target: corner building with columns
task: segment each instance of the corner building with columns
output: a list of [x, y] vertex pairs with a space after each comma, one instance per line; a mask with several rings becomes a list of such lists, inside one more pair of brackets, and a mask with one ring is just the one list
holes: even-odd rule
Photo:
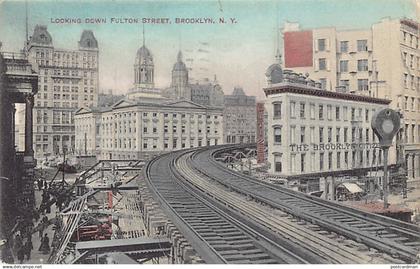
[[[270, 165], [270, 174], [288, 179], [297, 176], [301, 178], [319, 178], [331, 175], [343, 176], [348, 175], [363, 175], [373, 167], [382, 170], [383, 166], [382, 151], [379, 146], [378, 140], [371, 127], [371, 119], [375, 112], [388, 107], [390, 101], [388, 100], [352, 94], [327, 91], [321, 89], [321, 85], [302, 75], [294, 73], [288, 70], [281, 71], [280, 63], [268, 68], [267, 74], [269, 85], [264, 91], [267, 97], [265, 107], [268, 113], [268, 161]], [[390, 159], [388, 164], [396, 164], [395, 144], [390, 150]], [[317, 191], [320, 188], [311, 189], [305, 191]]]

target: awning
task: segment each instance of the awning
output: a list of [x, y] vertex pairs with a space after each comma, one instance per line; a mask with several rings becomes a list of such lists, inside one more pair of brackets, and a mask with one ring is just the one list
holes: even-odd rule
[[341, 185], [343, 185], [349, 192], [353, 194], [356, 193], [360, 193], [364, 192], [362, 188], [360, 188], [358, 184], [345, 182], [340, 184]]

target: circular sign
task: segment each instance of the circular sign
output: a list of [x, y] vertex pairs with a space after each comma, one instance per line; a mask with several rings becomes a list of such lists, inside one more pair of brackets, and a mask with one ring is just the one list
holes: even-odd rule
[[387, 119], [383, 121], [382, 126], [383, 131], [388, 134], [392, 132], [394, 128], [394, 125], [392, 121], [388, 119]]

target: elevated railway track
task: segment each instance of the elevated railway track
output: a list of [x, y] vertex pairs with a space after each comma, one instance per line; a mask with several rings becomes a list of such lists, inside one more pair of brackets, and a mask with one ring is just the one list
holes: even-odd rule
[[382, 263], [415, 262], [420, 249], [420, 228], [411, 224], [350, 208], [337, 203], [324, 200], [260, 181], [251, 177], [243, 175], [229, 169], [222, 163], [215, 160], [223, 152], [241, 149], [236, 146], [216, 147], [179, 151], [157, 157], [146, 165], [145, 173], [149, 186], [162, 205], [165, 211], [206, 263]]

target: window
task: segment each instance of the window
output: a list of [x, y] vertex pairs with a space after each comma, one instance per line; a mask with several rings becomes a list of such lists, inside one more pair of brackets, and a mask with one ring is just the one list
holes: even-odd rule
[[317, 61], [319, 61], [319, 70], [326, 70], [327, 68], [326, 58], [321, 58]]
[[274, 157], [275, 168], [275, 172], [282, 172], [282, 155], [280, 154], [276, 155]]
[[348, 72], [348, 60], [341, 60], [340, 63], [340, 72]]
[[326, 49], [326, 39], [318, 39], [318, 50], [321, 51], [325, 51]]
[[281, 144], [282, 142], [282, 134], [281, 136], [282, 127], [275, 127], [274, 130], [274, 143]]
[[273, 103], [273, 108], [274, 118], [281, 118], [281, 103]]
[[328, 134], [327, 132], [328, 143], [331, 143], [332, 141], [332, 127], [328, 127]]
[[344, 129], [344, 136], [343, 134], [344, 138], [344, 143], [347, 143], [348, 141], [348, 129], [346, 126]]
[[351, 139], [352, 143], [354, 143], [356, 138], [356, 129], [357, 128], [353, 127], [351, 133]]
[[360, 59], [362, 60], [358, 60], [358, 66], [357, 64], [358, 71], [368, 71], [368, 60], [366, 59]]
[[337, 160], [336, 158], [337, 162], [337, 168], [340, 169], [341, 167], [341, 152], [337, 152]]
[[332, 106], [331, 105], [327, 105], [327, 116], [328, 120], [332, 120]]
[[335, 108], [335, 117], [337, 121], [340, 120], [340, 108], [341, 107], [337, 106]]
[[311, 152], [311, 156], [310, 167], [311, 172], [315, 171], [315, 152]]
[[315, 127], [310, 127], [310, 143], [315, 143]]
[[168, 133], [168, 127], [166, 124], [164, 127], [164, 133]]
[[321, 171], [324, 170], [324, 154], [325, 153], [321, 152], [319, 158], [320, 156], [320, 169]]
[[331, 170], [332, 168], [332, 152], [329, 152], [328, 155], [328, 169]]
[[364, 51], [368, 51], [367, 40], [357, 40], [357, 49], [359, 52]]
[[301, 155], [300, 165], [301, 169], [301, 172], [303, 172], [306, 170], [304, 169], [305, 163], [305, 159], [306, 155], [307, 154], [303, 153]]
[[290, 116], [291, 118], [295, 118], [296, 114], [295, 116], [296, 107], [296, 103], [294, 102], [290, 102]]
[[345, 168], [348, 168], [348, 163], [349, 165], [348, 160], [348, 152], [346, 152], [348, 151], [344, 152], [344, 158]]
[[404, 87], [407, 88], [408, 86], [408, 74], [404, 74]]
[[348, 52], [348, 43], [350, 42], [346, 41], [341, 41], [340, 44], [340, 52], [344, 53], [347, 52]]
[[291, 126], [291, 132], [290, 137], [291, 135], [290, 140], [291, 144], [295, 144], [296, 130], [295, 126]]
[[305, 118], [305, 103], [302, 103], [301, 101], [300, 106], [300, 118], [303, 119]]
[[323, 138], [324, 128], [323, 127], [319, 127], [319, 142], [320, 144], [323, 143]]
[[291, 162], [290, 163], [291, 167], [291, 171], [293, 174], [296, 170], [296, 154], [291, 154], [291, 159], [290, 157]]
[[336, 143], [340, 143], [340, 132], [341, 130], [338, 126], [336, 129]]
[[327, 79], [325, 78], [320, 78], [319, 81], [321, 84], [321, 89], [325, 90], [327, 85]]
[[319, 119], [322, 120], [323, 120], [324, 116], [323, 111], [323, 105], [319, 105]]
[[369, 141], [369, 129], [366, 129], [365, 140], [367, 144]]
[[143, 148], [146, 149], [147, 149], [147, 143], [143, 143]]
[[347, 121], [348, 119], [348, 108], [347, 107], [343, 107], [343, 117], [344, 121]]
[[355, 108], [351, 108], [351, 120], [354, 121], [355, 121]]
[[315, 119], [315, 104], [310, 104], [310, 117], [311, 119]]
[[305, 127], [301, 127], [300, 133], [301, 131], [300, 138], [300, 142], [301, 144], [305, 143]]
[[144, 127], [143, 129], [143, 133], [147, 133], [147, 127]]
[[365, 112], [365, 121], [368, 122], [369, 122], [369, 109], [366, 109]]

